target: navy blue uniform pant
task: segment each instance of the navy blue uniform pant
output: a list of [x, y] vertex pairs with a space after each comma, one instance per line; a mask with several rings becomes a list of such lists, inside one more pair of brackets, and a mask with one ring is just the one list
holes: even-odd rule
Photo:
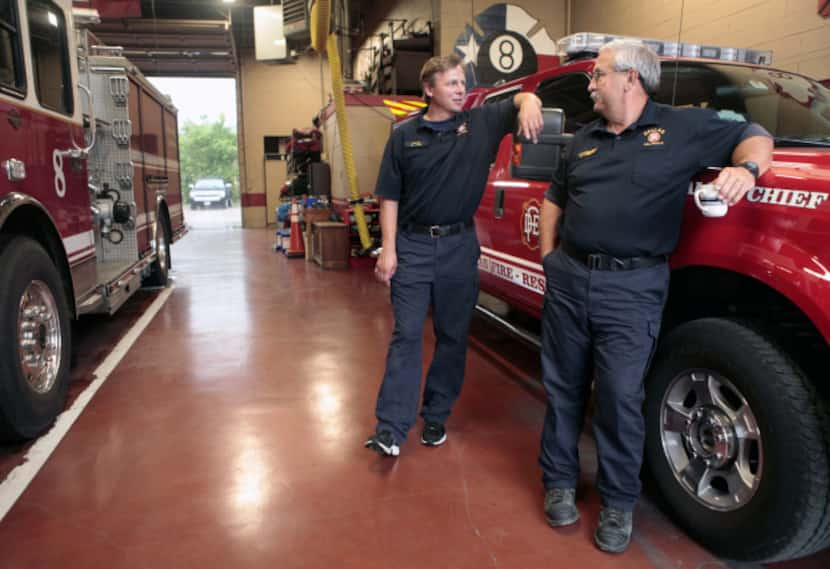
[[592, 380], [595, 384], [593, 427], [598, 457], [597, 487], [604, 505], [631, 511], [640, 493], [641, 487], [639, 476], [645, 437], [645, 428], [642, 407], [644, 399], [643, 380], [655, 348], [669, 283], [669, 269], [667, 263], [645, 268], [622, 271], [589, 270], [585, 265], [558, 249], [545, 257], [546, 291], [543, 310], [542, 349], [543, 382], [547, 395], [547, 406], [542, 436], [540, 461], [545, 489], [575, 487], [579, 476], [578, 441], [584, 421], [584, 414]]
[[479, 284], [477, 265], [480, 250], [474, 227], [457, 234], [436, 238], [420, 233], [400, 232], [396, 239], [398, 266], [391, 282], [391, 298], [395, 321], [393, 334], [387, 355], [386, 368], [376, 405], [377, 431], [389, 430], [401, 444], [416, 421], [422, 381], [422, 342], [424, 322], [431, 306], [434, 332], [436, 340], [434, 355], [427, 374], [421, 413], [424, 420], [445, 423], [463, 385], [469, 325], [478, 296]]

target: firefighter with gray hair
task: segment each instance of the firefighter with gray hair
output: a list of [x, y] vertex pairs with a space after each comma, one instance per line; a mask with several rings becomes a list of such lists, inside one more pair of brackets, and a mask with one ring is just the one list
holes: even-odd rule
[[691, 178], [704, 167], [723, 167], [713, 183], [722, 201], [734, 206], [770, 165], [773, 144], [770, 135], [759, 125], [720, 118], [713, 110], [698, 108], [679, 109], [650, 100], [660, 81], [660, 63], [655, 53], [638, 40], [615, 40], [599, 50], [588, 88], [599, 118], [580, 129], [570, 142], [561, 165], [544, 197], [540, 227], [541, 260], [547, 277], [542, 322], [542, 368], [547, 400], [540, 455], [545, 490], [544, 513], [552, 527], [570, 526], [580, 518], [575, 499], [579, 472], [578, 442], [592, 382], [595, 390], [593, 424], [598, 460], [597, 487], [602, 504], [594, 541], [602, 551], [620, 553], [629, 546], [633, 524], [633, 511], [641, 490], [639, 477], [645, 438], [643, 381], [656, 347], [669, 283], [668, 259], [678, 243], [683, 211]]

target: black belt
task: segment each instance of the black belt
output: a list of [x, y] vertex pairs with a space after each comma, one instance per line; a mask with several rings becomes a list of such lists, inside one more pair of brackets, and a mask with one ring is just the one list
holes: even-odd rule
[[655, 256], [617, 257], [610, 255], [598, 253], [588, 253], [577, 249], [567, 243], [563, 242], [559, 246], [567, 255], [583, 264], [593, 270], [616, 271], [620, 271], [651, 267], [667, 262], [667, 256], [663, 255]]
[[423, 225], [411, 223], [402, 226], [401, 230], [408, 232], [427, 234], [434, 238], [452, 235], [459, 233], [474, 226], [474, 222], [470, 220], [468, 221], [444, 225]]

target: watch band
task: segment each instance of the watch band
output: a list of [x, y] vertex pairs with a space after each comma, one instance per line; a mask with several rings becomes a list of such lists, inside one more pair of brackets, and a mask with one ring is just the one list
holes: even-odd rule
[[751, 173], [756, 181], [759, 177], [760, 173], [760, 169], [758, 165], [751, 161], [745, 161], [735, 165], [735, 167], [740, 167], [745, 169]]

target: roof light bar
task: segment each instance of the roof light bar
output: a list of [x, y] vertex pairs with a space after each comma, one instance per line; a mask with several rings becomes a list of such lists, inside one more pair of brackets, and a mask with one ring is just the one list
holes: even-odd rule
[[772, 61], [772, 51], [683, 43], [635, 37], [585, 32], [562, 37], [557, 43], [559, 54], [567, 58], [582, 53], [597, 53], [604, 44], [616, 39], [635, 39], [643, 42], [660, 56], [669, 57], [703, 58], [763, 65], [770, 65]]
[[95, 9], [72, 7], [72, 13], [73, 21], [77, 27], [83, 27], [98, 24], [101, 22], [99, 12]]

